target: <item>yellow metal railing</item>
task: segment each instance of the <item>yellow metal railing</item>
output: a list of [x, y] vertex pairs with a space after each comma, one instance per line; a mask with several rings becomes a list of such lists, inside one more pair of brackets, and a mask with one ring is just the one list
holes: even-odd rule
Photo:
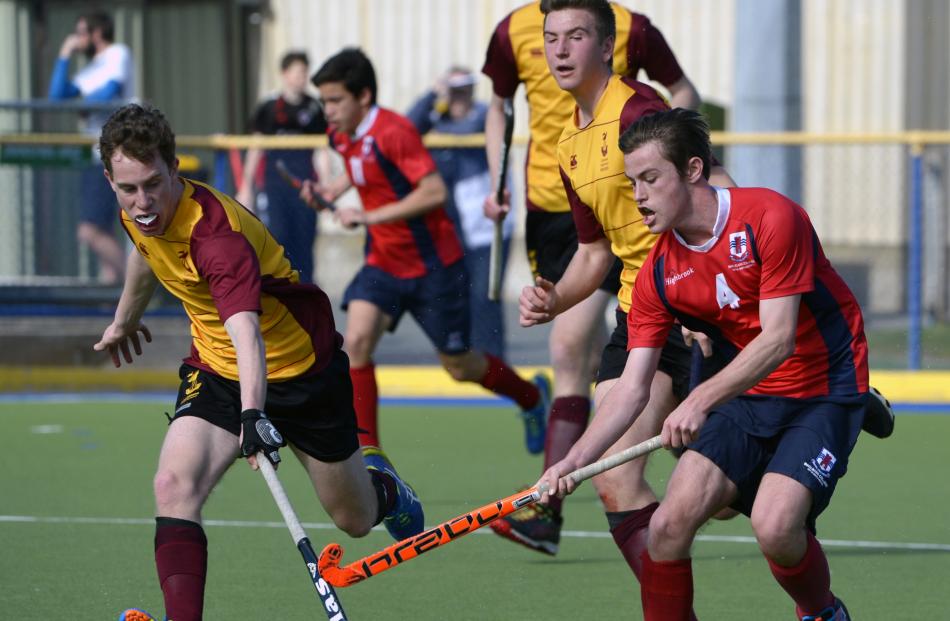
[[[850, 133], [779, 132], [743, 133], [715, 131], [711, 133], [711, 141], [718, 146], [748, 145], [805, 146], [836, 144], [840, 145], [903, 144], [910, 146], [945, 145], [950, 144], [950, 131], [930, 131], [915, 130], [899, 132]], [[210, 135], [181, 135], [176, 137], [177, 145], [182, 148], [201, 149], [292, 148], [306, 149], [327, 146], [327, 137], [318, 135], [279, 136], [214, 134]], [[31, 133], [27, 134], [0, 134], [0, 144], [70, 145], [77, 146], [94, 144], [95, 138], [79, 134], [51, 133]], [[485, 143], [484, 134], [465, 135], [429, 133], [423, 139], [426, 146], [437, 148], [468, 147], [483, 147]], [[528, 140], [526, 136], [516, 136], [513, 142], [517, 145], [526, 145]]]

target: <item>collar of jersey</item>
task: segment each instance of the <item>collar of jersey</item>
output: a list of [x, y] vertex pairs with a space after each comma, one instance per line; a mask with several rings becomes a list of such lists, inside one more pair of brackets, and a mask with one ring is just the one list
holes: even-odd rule
[[355, 133], [353, 136], [353, 140], [359, 140], [367, 134], [374, 123], [378, 114], [379, 110], [378, 106], [374, 105], [370, 109], [357, 128]]
[[707, 253], [716, 243], [719, 239], [725, 227], [729, 217], [731, 206], [731, 196], [727, 189], [716, 186], [712, 186], [717, 195], [718, 209], [712, 237], [704, 243], [700, 245], [691, 245], [686, 242], [674, 228], [673, 231], [675, 238], [684, 246], [693, 251]]

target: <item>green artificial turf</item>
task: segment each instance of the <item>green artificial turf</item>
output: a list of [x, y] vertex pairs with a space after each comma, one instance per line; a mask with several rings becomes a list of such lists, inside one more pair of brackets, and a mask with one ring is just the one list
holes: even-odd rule
[[[77, 403], [0, 403], [4, 447], [0, 456], [0, 617], [6, 619], [115, 619], [125, 607], [140, 607], [161, 615], [161, 597], [153, 565], [151, 479], [166, 424], [167, 403]], [[592, 486], [587, 482], [566, 503], [565, 532], [557, 558], [547, 557], [518, 547], [483, 530], [338, 593], [351, 619], [520, 619], [641, 619], [638, 586], [606, 533], [605, 520]], [[859, 621], [945, 618], [944, 590], [950, 578], [950, 497], [945, 479], [950, 459], [943, 440], [950, 436], [950, 416], [899, 415], [895, 436], [885, 441], [863, 435], [829, 509], [819, 521], [819, 538], [844, 541], [942, 544], [943, 550], [915, 550], [904, 547], [826, 546], [833, 574], [833, 587]], [[518, 485], [535, 482], [542, 460], [524, 453], [520, 423], [512, 408], [445, 405], [383, 406], [380, 431], [387, 450], [402, 475], [414, 485], [425, 505], [428, 525], [434, 524], [511, 493]], [[260, 475], [237, 462], [210, 499], [205, 512], [210, 550], [205, 619], [320, 619], [323, 615], [308, 575]], [[754, 543], [706, 540], [694, 546], [696, 610], [701, 620], [793, 619], [793, 606], [773, 580]], [[331, 527], [300, 467], [288, 453], [279, 473], [318, 553], [330, 541], [344, 544], [346, 563], [384, 547], [392, 541], [383, 531], [355, 541]], [[747, 520], [743, 517], [704, 528], [703, 537], [751, 536]], [[660, 453], [649, 468], [649, 477], [661, 491], [674, 461]]]

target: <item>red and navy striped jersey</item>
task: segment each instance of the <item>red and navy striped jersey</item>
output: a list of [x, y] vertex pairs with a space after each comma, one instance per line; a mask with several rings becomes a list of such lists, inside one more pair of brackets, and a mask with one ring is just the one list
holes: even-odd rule
[[[353, 136], [340, 133], [331, 125], [329, 132], [330, 143], [343, 157], [348, 177], [357, 190], [365, 210], [370, 211], [398, 201], [415, 189], [422, 178], [437, 172], [434, 162], [423, 144], [419, 133], [408, 119], [390, 110], [373, 106]], [[435, 267], [451, 265], [462, 257], [462, 247], [452, 223], [443, 208], [439, 207], [424, 214], [410, 219], [367, 226], [366, 263], [399, 278], [414, 278], [423, 276]]]
[[713, 238], [701, 247], [689, 246], [673, 231], [662, 233], [636, 279], [632, 308], [628, 318], [628, 347], [662, 347], [675, 320], [692, 329], [704, 332], [728, 352], [740, 350], [760, 334], [759, 301], [802, 294], [794, 353], [747, 394], [805, 398], [829, 395], [851, 395], [868, 391], [867, 345], [861, 311], [853, 294], [825, 257], [819, 239], [804, 209], [780, 194], [762, 188], [717, 188], [719, 211]]

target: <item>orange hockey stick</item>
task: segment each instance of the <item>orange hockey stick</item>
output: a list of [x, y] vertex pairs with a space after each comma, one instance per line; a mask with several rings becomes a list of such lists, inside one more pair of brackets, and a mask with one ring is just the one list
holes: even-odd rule
[[[395, 543], [380, 551], [341, 567], [343, 549], [339, 544], [331, 543], [324, 548], [319, 559], [319, 572], [328, 583], [335, 587], [346, 587], [362, 581], [436, 548], [451, 542], [492, 522], [540, 500], [542, 493], [536, 486], [486, 505], [465, 514], [458, 516], [422, 533]], [[650, 453], [661, 446], [659, 435], [651, 439], [572, 472], [566, 476], [579, 483], [618, 465]]]

